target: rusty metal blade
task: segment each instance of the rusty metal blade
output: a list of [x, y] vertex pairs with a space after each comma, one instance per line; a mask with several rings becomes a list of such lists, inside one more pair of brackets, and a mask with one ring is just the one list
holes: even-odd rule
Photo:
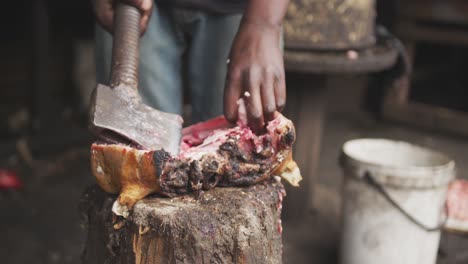
[[133, 89], [122, 85], [112, 89], [107, 86], [99, 84], [94, 92], [92, 105], [90, 113], [90, 121], [91, 129], [98, 135], [104, 131], [110, 131], [118, 134], [126, 138], [137, 145], [149, 150], [156, 150], [163, 149], [174, 155], [178, 155], [181, 137], [182, 119], [179, 115], [162, 112], [143, 104], [137, 95], [132, 93]]

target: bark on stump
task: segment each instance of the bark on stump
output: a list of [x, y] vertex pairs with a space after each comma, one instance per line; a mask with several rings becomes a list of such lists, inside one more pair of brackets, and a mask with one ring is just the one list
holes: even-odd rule
[[97, 187], [93, 187], [85, 193], [81, 209], [87, 219], [88, 235], [82, 259], [84, 263], [136, 263], [140, 264], [171, 263], [282, 263], [281, 219], [280, 219], [282, 200], [285, 193], [282, 184], [273, 180], [267, 183], [243, 188], [216, 188], [203, 193], [198, 199], [190, 196], [172, 198], [150, 197], [137, 203], [128, 219], [118, 218], [111, 212], [112, 205], [117, 196], [105, 193]]

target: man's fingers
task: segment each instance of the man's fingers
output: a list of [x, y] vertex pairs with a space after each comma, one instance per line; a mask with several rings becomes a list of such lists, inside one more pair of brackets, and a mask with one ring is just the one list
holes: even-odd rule
[[237, 101], [241, 95], [241, 80], [240, 82], [241, 74], [238, 72], [234, 72], [228, 71], [228, 75], [226, 81], [226, 86], [224, 92], [224, 114], [227, 120], [233, 123], [237, 122], [238, 116], [238, 108]]
[[245, 75], [243, 79], [243, 85], [244, 91], [249, 92], [244, 95], [246, 102], [247, 114], [249, 127], [256, 133], [260, 133], [263, 129], [264, 122], [263, 115], [263, 111], [261, 93], [260, 89], [262, 76], [260, 70], [256, 68], [251, 68]]
[[274, 114], [276, 110], [276, 104], [274, 86], [275, 79], [275, 75], [273, 71], [267, 70], [266, 70], [264, 74], [263, 83], [262, 81], [261, 88], [261, 96], [263, 108], [263, 114], [265, 123], [266, 122], [271, 120], [274, 119]]
[[147, 28], [151, 15], [151, 13], [148, 15], [146, 15], [142, 16], [141, 20], [140, 21], [140, 35], [143, 35], [145, 32]]
[[111, 33], [113, 32], [113, 26], [114, 10], [113, 1], [111, 0], [95, 0], [93, 1], [92, 1], [94, 13], [99, 24], [107, 31]]
[[286, 101], [286, 85], [285, 81], [284, 70], [282, 72], [276, 73], [274, 81], [274, 91], [276, 103], [276, 109], [281, 112], [284, 108]]
[[139, 26], [140, 31], [140, 35], [143, 35], [145, 32], [153, 10], [153, 0], [126, 0], [123, 2], [136, 8], [137, 8], [141, 15]]
[[[143, 12], [144, 10], [144, 8], [148, 8], [148, 6], [152, 3], [148, 3], [152, 1], [153, 0], [124, 0], [122, 2], [132, 6], [136, 7], [141, 11]], [[116, 0], [111, 0], [114, 1]]]
[[[100, 25], [109, 32], [113, 33], [114, 29], [113, 29], [115, 9], [116, 0], [92, 0], [93, 7], [96, 18]], [[139, 25], [140, 33], [142, 36], [146, 30], [149, 21], [153, 11], [153, 0], [124, 0], [123, 3], [135, 7], [140, 12], [141, 16]]]
[[114, 14], [114, 12], [112, 11], [110, 11], [106, 14], [105, 14], [99, 19], [98, 20], [103, 28], [110, 33], [113, 34], [113, 24], [114, 18], [113, 20]]
[[141, 0], [140, 9], [142, 13], [142, 15], [140, 23], [140, 30], [142, 36], [146, 30], [147, 26], [153, 12], [153, 0]]

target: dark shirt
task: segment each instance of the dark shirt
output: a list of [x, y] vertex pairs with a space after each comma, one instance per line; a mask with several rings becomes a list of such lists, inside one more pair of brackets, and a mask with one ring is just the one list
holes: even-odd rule
[[185, 8], [189, 8], [202, 10], [219, 14], [229, 14], [242, 13], [244, 10], [248, 0], [155, 0], [156, 4], [168, 5]]

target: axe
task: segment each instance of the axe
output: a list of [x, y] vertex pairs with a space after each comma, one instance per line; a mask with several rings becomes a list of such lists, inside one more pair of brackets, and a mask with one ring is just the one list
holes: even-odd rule
[[122, 3], [117, 3], [114, 18], [114, 31], [110, 80], [110, 87], [99, 83], [93, 92], [90, 108], [90, 130], [100, 139], [110, 143], [120, 143], [132, 146], [139, 149], [156, 150], [163, 149], [174, 155], [178, 154], [181, 137], [182, 119], [179, 115], [162, 112], [145, 105], [138, 94], [138, 66], [139, 62], [140, 14], [136, 8]]

